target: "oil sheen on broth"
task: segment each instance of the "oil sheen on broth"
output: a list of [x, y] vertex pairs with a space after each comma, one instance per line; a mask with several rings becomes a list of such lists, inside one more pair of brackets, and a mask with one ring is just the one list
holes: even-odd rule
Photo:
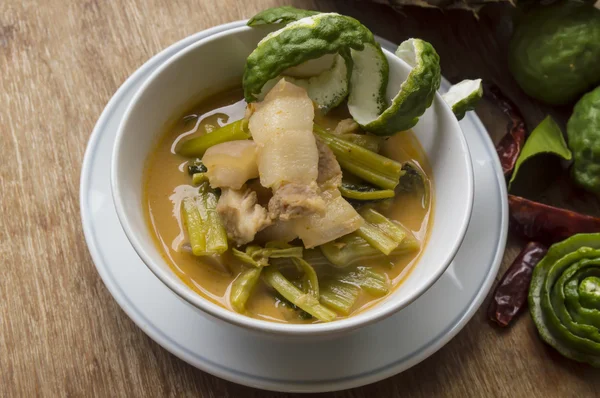
[[[233, 89], [206, 100], [186, 113], [173, 125], [168, 128], [148, 160], [145, 173], [145, 195], [144, 206], [149, 226], [154, 233], [156, 243], [164, 258], [180, 279], [196, 292], [211, 301], [233, 311], [229, 303], [229, 288], [242, 266], [227, 252], [219, 262], [206, 257], [196, 257], [181, 247], [185, 240], [180, 212], [181, 199], [198, 188], [192, 186], [187, 170], [189, 159], [176, 154], [175, 147], [180, 140], [196, 136], [243, 117], [246, 104], [241, 89]], [[371, 266], [376, 270], [387, 275], [394, 289], [398, 287], [416, 262], [424, 248], [431, 222], [431, 203], [426, 203], [422, 195], [414, 193], [398, 193], [391, 206], [383, 211], [384, 215], [400, 222], [411, 231], [421, 244], [420, 251], [404, 255], [396, 260], [394, 264], [369, 263], [361, 264]], [[281, 322], [308, 323], [316, 321], [312, 320], [304, 321], [293, 315], [289, 309], [281, 307], [280, 302], [274, 300], [274, 294], [263, 283], [259, 283], [247, 305], [249, 315], [259, 319]], [[431, 171], [422, 149], [412, 132], [403, 132], [388, 139], [382, 146], [382, 154], [400, 162], [412, 160], [419, 164], [431, 181]], [[336, 109], [324, 117], [315, 116], [315, 122], [324, 127], [333, 129], [339, 120], [349, 117], [346, 110]], [[350, 317], [381, 300], [361, 292]]]

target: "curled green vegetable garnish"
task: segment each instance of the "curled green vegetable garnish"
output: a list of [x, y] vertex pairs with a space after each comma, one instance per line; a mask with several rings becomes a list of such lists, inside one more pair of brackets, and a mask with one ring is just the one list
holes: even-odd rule
[[337, 317], [335, 313], [322, 305], [312, 294], [302, 292], [278, 271], [276, 266], [269, 266], [264, 269], [263, 274], [264, 280], [280, 294], [293, 304], [320, 320], [326, 322], [334, 320]]
[[249, 139], [251, 137], [247, 129], [246, 121], [243, 119], [228, 124], [204, 135], [187, 140], [182, 143], [177, 150], [177, 153], [187, 157], [202, 157], [206, 151], [206, 150], [215, 145], [230, 141], [243, 140]]
[[340, 165], [344, 169], [374, 185], [386, 189], [393, 189], [398, 185], [400, 178], [404, 173], [402, 170], [402, 164], [371, 151], [353, 143], [344, 140], [326, 131], [315, 124], [314, 129], [314, 133], [331, 149]]
[[600, 367], [600, 234], [579, 234], [553, 245], [545, 256], [534, 269], [529, 295], [529, 305], [531, 314], [542, 339], [568, 358]]
[[263, 267], [259, 267], [257, 268], [247, 268], [246, 270], [239, 274], [232, 284], [230, 295], [230, 302], [235, 311], [240, 313], [244, 313], [246, 309], [246, 304], [256, 285], [259, 280]]

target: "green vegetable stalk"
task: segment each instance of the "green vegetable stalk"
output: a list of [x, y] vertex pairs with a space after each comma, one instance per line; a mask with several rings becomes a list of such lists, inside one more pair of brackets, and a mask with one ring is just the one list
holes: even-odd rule
[[245, 253], [234, 248], [232, 250], [233, 256], [248, 264], [257, 267], [267, 266], [271, 258], [291, 258], [293, 257], [302, 258], [303, 248], [299, 246], [277, 247], [265, 247], [265, 248], [255, 245], [251, 245], [246, 247]]
[[342, 282], [353, 284], [361, 288], [370, 295], [377, 297], [381, 297], [387, 294], [390, 290], [390, 283], [386, 276], [368, 267], [359, 266], [354, 269], [346, 270], [342, 271], [338, 279]]
[[184, 225], [187, 231], [193, 254], [199, 256], [218, 254], [224, 253], [228, 248], [227, 236], [219, 215], [216, 210], [218, 198], [216, 193], [206, 181], [200, 185], [198, 196], [185, 198], [182, 202], [182, 217]]
[[324, 305], [343, 315], [348, 316], [358, 297], [360, 292], [360, 288], [351, 283], [347, 283], [337, 280], [334, 278], [328, 278], [321, 285], [320, 302]]
[[239, 313], [244, 313], [246, 309], [246, 304], [260, 278], [263, 267], [259, 267], [257, 268], [249, 268], [242, 272], [235, 280], [232, 285], [230, 295], [230, 302], [235, 311]]
[[375, 153], [379, 153], [383, 141], [382, 137], [372, 135], [364, 134], [348, 133], [338, 135], [336, 136], [344, 140], [360, 146]]
[[326, 322], [334, 320], [337, 315], [332, 311], [322, 305], [312, 294], [303, 292], [295, 286], [277, 270], [277, 267], [272, 265], [264, 268], [263, 275], [264, 280], [288, 301], [320, 320]]
[[370, 245], [366, 240], [354, 233], [349, 234], [332, 242], [319, 246], [322, 253], [329, 262], [333, 265], [341, 268], [359, 264], [365, 261], [385, 261], [390, 262], [396, 257], [419, 250], [420, 246], [419, 242], [415, 239], [409, 231], [405, 231], [407, 234], [400, 244], [387, 256], [378, 249]]
[[[247, 246], [244, 252], [232, 247], [232, 254], [239, 260], [248, 265], [253, 266], [241, 272], [235, 280], [230, 291], [230, 303], [235, 310], [240, 313], [244, 313], [246, 304], [259, 280], [263, 267], [268, 266], [271, 258], [292, 258], [292, 260], [301, 260], [303, 248], [290, 246], [283, 247], [279, 245], [270, 245], [271, 247], [263, 248], [255, 245]], [[308, 265], [311, 269], [313, 274], [309, 277], [310, 283], [308, 286], [316, 290], [316, 294], [318, 298], [318, 282], [313, 269]]]
[[[329, 260], [325, 257], [319, 248], [315, 248], [311, 249], [304, 249], [302, 258], [313, 267], [324, 266], [333, 266]], [[280, 267], [287, 266], [297, 266], [293, 263], [291, 258], [278, 258], [270, 260], [270, 263], [276, 265]]]
[[188, 238], [194, 255], [199, 256], [206, 254], [206, 232], [205, 224], [200, 214], [194, 198], [189, 197], [182, 200], [182, 219], [185, 227], [188, 233]]
[[405, 229], [398, 224], [390, 220], [378, 212], [371, 208], [364, 208], [359, 212], [365, 222], [355, 233], [373, 247], [379, 250], [386, 255], [390, 255], [403, 241], [407, 235]]
[[569, 146], [573, 152], [574, 161], [573, 170], [573, 178], [577, 184], [591, 192], [600, 195], [600, 86], [594, 90], [583, 96], [575, 106], [574, 111], [567, 125], [567, 131]]
[[359, 236], [366, 240], [369, 244], [378, 249], [386, 255], [388, 255], [401, 244], [407, 234], [404, 228], [371, 208], [365, 208], [359, 212], [365, 221], [364, 225], [359, 228], [356, 232]]
[[402, 164], [371, 151], [351, 142], [347, 141], [327, 132], [316, 124], [314, 127], [314, 133], [331, 149], [342, 168], [370, 183], [381, 188], [393, 190], [398, 185], [400, 178], [403, 174], [402, 168]]
[[531, 314], [542, 339], [568, 358], [600, 367], [600, 234], [579, 234], [553, 245], [545, 256], [534, 269], [529, 295], [529, 305]]
[[243, 119], [228, 124], [211, 132], [195, 138], [190, 139], [182, 143], [177, 150], [178, 153], [187, 157], [195, 157], [199, 158], [203, 156], [207, 149], [215, 145], [226, 142], [238, 140], [245, 140], [251, 137], [247, 129], [246, 121]]
[[301, 258], [297, 257], [290, 258], [296, 267], [303, 272], [304, 276], [303, 282], [304, 290], [310, 294], [317, 299], [319, 299], [320, 291], [318, 277], [314, 269], [308, 262]]

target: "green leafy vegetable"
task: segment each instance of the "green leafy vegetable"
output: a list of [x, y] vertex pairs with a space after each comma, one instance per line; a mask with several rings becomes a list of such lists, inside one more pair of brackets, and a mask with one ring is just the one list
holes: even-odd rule
[[382, 199], [393, 198], [395, 195], [394, 190], [389, 189], [383, 190], [367, 184], [355, 183], [343, 180], [339, 189], [343, 197], [350, 199], [364, 201], [380, 200]]
[[401, 178], [398, 187], [395, 189], [399, 192], [416, 193], [422, 193], [424, 205], [427, 206], [430, 202], [430, 189], [431, 191], [429, 180], [420, 166], [411, 160], [404, 163], [402, 167], [403, 174]]
[[[313, 318], [313, 316], [292, 303], [279, 293], [280, 292], [275, 291], [275, 300], [279, 301], [279, 305], [285, 308], [287, 308], [291, 311], [293, 311], [296, 317], [301, 320], [308, 320]], [[291, 282], [297, 287], [297, 283]]]
[[565, 160], [570, 160], [572, 156], [570, 151], [567, 146], [563, 137], [561, 129], [551, 117], [547, 116], [532, 132], [522, 149], [520, 154], [516, 162], [512, 176], [509, 183], [509, 190], [516, 177], [520, 168], [523, 163], [539, 154], [546, 153], [553, 154]]
[[188, 165], [188, 174], [192, 176], [195, 174], [200, 173], [204, 173], [208, 170], [207, 169], [206, 167], [200, 159], [196, 159], [191, 165]]

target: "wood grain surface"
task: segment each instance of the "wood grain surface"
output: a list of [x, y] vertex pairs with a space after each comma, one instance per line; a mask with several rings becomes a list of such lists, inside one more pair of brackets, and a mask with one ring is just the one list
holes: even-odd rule
[[[496, 83], [519, 104], [531, 128], [550, 111], [563, 123], [570, 109], [547, 109], [527, 98], [511, 79], [505, 63], [506, 43], [511, 28], [510, 7], [493, 6], [484, 10], [478, 21], [470, 13], [412, 9], [397, 13], [382, 5], [350, 1], [190, 0], [111, 1], [107, 0], [2, 0], [0, 6], [0, 397], [58, 396], [149, 397], [158, 396], [253, 397], [288, 396], [239, 386], [222, 380], [191, 367], [154, 343], [125, 315], [105, 288], [88, 254], [81, 227], [78, 198], [80, 169], [87, 140], [104, 106], [122, 82], [151, 56], [174, 42], [203, 29], [247, 17], [264, 8], [286, 3], [321, 10], [334, 10], [357, 17], [378, 34], [397, 43], [412, 35], [431, 41], [441, 55], [443, 74], [452, 81], [470, 77], [480, 77]], [[456, 397], [586, 397], [600, 396], [600, 375], [597, 370], [563, 359], [537, 339], [536, 330], [526, 314], [510, 330], [500, 331], [489, 325], [484, 314], [486, 303], [458, 336], [436, 354], [406, 372], [373, 385], [332, 394], [337, 397], [439, 396]], [[506, 122], [489, 104], [483, 103], [477, 110], [494, 138], [503, 132]], [[522, 242], [510, 237], [502, 272], [516, 255]]]

